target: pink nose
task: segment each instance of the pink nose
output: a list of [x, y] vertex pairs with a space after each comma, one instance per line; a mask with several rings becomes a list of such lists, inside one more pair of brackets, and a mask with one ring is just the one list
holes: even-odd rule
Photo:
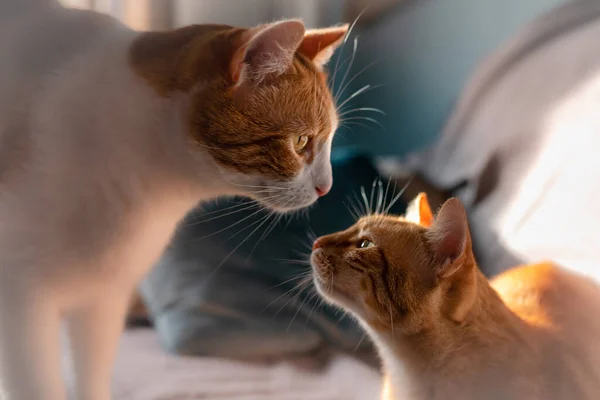
[[315, 188], [316, 192], [319, 197], [325, 196], [331, 189], [331, 185], [327, 185], [329, 186], [316, 186]]
[[314, 242], [312, 247], [313, 251], [317, 249], [322, 247], [322, 243], [320, 239], [316, 239]]

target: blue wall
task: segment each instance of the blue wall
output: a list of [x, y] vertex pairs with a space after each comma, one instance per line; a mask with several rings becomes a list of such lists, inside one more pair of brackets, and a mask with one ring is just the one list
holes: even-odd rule
[[[437, 136], [446, 120], [461, 89], [479, 61], [508, 39], [535, 17], [568, 0], [416, 0], [411, 4], [397, 9], [376, 24], [365, 28], [359, 33], [357, 57], [349, 77], [372, 61], [381, 62], [356, 79], [346, 92], [346, 96], [366, 84], [374, 85], [382, 83], [386, 85], [357, 97], [352, 105], [358, 107], [376, 107], [385, 111], [387, 116], [369, 113], [355, 113], [347, 116], [367, 116], [377, 118], [386, 128], [385, 132], [376, 125], [364, 120], [353, 120], [372, 126], [372, 132], [361, 126], [351, 126], [352, 131], [341, 129], [335, 145], [351, 145], [374, 154], [402, 155], [430, 144]], [[352, 43], [348, 42], [342, 60], [351, 52]], [[343, 74], [338, 73], [336, 77], [337, 82]]]

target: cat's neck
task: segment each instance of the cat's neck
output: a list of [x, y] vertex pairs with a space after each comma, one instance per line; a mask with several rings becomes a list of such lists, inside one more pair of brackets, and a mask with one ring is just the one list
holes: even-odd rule
[[490, 286], [487, 279], [480, 271], [476, 270], [477, 289], [474, 303], [464, 322], [460, 324], [449, 320], [439, 323], [435, 328], [410, 335], [403, 335], [392, 330], [377, 331], [370, 329], [379, 350], [392, 389], [396, 396], [402, 389], [402, 396], [407, 395], [416, 400], [427, 399], [450, 398], [439, 392], [456, 385], [461, 381], [466, 382], [473, 378], [473, 372], [494, 365], [503, 365], [501, 358], [519, 357], [521, 347], [526, 347], [533, 334], [528, 325], [508, 309], [498, 295]]

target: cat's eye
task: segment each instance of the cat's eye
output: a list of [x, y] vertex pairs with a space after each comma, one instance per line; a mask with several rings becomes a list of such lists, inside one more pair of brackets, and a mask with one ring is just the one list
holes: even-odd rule
[[375, 245], [374, 243], [370, 241], [365, 239], [366, 240], [362, 240], [359, 245], [359, 248], [367, 248], [374, 247]]
[[309, 139], [307, 135], [299, 135], [295, 137], [294, 142], [294, 148], [296, 152], [300, 152], [301, 151], [305, 148], [308, 143]]

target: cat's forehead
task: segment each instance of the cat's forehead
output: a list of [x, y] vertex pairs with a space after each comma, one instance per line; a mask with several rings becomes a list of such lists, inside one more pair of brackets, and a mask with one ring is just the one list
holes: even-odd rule
[[402, 217], [393, 215], [376, 215], [363, 216], [355, 225], [360, 231], [375, 231], [389, 229], [401, 229], [405, 227], [410, 223], [405, 220]]
[[377, 244], [385, 247], [387, 244], [399, 248], [397, 244], [418, 242], [423, 234], [424, 228], [411, 222], [407, 221], [402, 217], [390, 215], [381, 216], [378, 215], [365, 217], [358, 221], [355, 227], [355, 234], [361, 237], [369, 237], [377, 242]]
[[337, 129], [338, 125], [338, 114], [328, 86], [326, 74], [315, 67], [312, 62], [308, 60], [302, 54], [296, 54], [293, 64], [294, 68], [292, 83], [289, 87], [291, 92], [287, 93], [290, 109], [294, 111], [292, 114], [301, 113], [310, 115], [313, 118], [306, 118], [307, 121], [311, 121], [313, 125], [309, 127], [316, 130], [315, 134], [320, 134], [328, 135]]
[[245, 114], [252, 116], [252, 122], [258, 121], [266, 126], [273, 126], [273, 130], [290, 134], [305, 134], [317, 139], [326, 140], [339, 127], [338, 114], [325, 78], [320, 72], [308, 68], [305, 63], [299, 62], [302, 58], [298, 57], [293, 64], [294, 68], [287, 73], [275, 78], [251, 96], [251, 100], [242, 104]]

